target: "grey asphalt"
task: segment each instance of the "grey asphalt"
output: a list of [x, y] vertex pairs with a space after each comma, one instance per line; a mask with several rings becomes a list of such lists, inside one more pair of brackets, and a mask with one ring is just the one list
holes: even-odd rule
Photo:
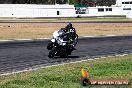
[[49, 51], [46, 49], [47, 43], [48, 45], [49, 40], [43, 40], [25, 41], [20, 41], [4, 42], [0, 42], [0, 74], [8, 73], [13, 72], [20, 71], [25, 69], [34, 68], [41, 66], [47, 66], [59, 64], [72, 61], [78, 61], [80, 60], [94, 58], [104, 56], [122, 54], [127, 54], [132, 53], [132, 36], [121, 36], [119, 37], [105, 37], [87, 38], [80, 38], [77, 46], [76, 47], [77, 50], [72, 53], [72, 55], [67, 58], [58, 58], [60, 57], [52, 58], [48, 58], [47, 56]]

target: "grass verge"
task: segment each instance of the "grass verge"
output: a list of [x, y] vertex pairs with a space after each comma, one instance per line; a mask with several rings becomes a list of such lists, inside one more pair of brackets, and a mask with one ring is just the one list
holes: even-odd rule
[[89, 22], [94, 21], [92, 22], [97, 21], [125, 21], [123, 22], [128, 21], [132, 21], [132, 19], [124, 18], [120, 18], [116, 17], [118, 18], [114, 17], [109, 17], [111, 18], [103, 17], [98, 18], [94, 17], [90, 17], [86, 18], [38, 18], [40, 19], [36, 18], [19, 18], [21, 19], [17, 18], [0, 18], [0, 22]]
[[[6, 76], [0, 76], [0, 88], [81, 88], [83, 87], [79, 84], [79, 80], [81, 76], [81, 67], [83, 66], [88, 70], [90, 77], [90, 79], [126, 79], [132, 81], [132, 55], [127, 55], [129, 56], [119, 57], [109, 58], [96, 60], [83, 62], [74, 64], [70, 64], [54, 67], [47, 68], [41, 69], [34, 71], [26, 72], [12, 75]], [[90, 88], [116, 88], [128, 88], [132, 87], [131, 85], [127, 86], [90, 86]]]
[[[17, 39], [28, 39], [45, 38], [50, 38], [52, 37], [52, 33], [56, 30], [60, 30], [58, 29], [63, 28], [68, 24], [66, 23], [0, 23], [0, 40]], [[75, 27], [77, 31], [77, 34], [80, 36], [102, 36], [111, 35], [122, 36], [127, 35], [131, 36], [132, 34], [132, 23], [73, 23], [73, 27]]]

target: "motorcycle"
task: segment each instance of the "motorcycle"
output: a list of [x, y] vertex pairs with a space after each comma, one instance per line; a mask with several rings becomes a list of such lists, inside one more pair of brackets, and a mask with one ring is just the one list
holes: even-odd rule
[[54, 58], [56, 56], [65, 57], [69, 57], [67, 56], [72, 54], [70, 53], [74, 50], [73, 47], [74, 46], [77, 44], [78, 40], [78, 36], [76, 33], [74, 40], [67, 34], [63, 33], [63, 31], [56, 31], [53, 33], [53, 37], [49, 43], [48, 42], [47, 49], [50, 50], [48, 56], [50, 58]]

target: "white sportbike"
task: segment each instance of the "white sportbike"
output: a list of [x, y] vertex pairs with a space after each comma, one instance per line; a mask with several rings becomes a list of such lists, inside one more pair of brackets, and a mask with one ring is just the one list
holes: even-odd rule
[[56, 56], [65, 57], [69, 57], [67, 56], [72, 54], [71, 53], [74, 49], [75, 46], [78, 42], [78, 35], [76, 34], [75, 33], [73, 37], [72, 33], [66, 33], [62, 30], [58, 30], [60, 31], [56, 31], [53, 33], [53, 37], [50, 41], [47, 46], [47, 49], [50, 50], [49, 53], [48, 57], [50, 58], [54, 58]]

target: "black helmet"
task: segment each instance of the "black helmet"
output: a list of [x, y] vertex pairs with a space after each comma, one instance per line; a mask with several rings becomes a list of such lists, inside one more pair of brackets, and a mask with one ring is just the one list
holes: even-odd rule
[[72, 22], [68, 23], [67, 27], [72, 27], [72, 23], [70, 23]]

